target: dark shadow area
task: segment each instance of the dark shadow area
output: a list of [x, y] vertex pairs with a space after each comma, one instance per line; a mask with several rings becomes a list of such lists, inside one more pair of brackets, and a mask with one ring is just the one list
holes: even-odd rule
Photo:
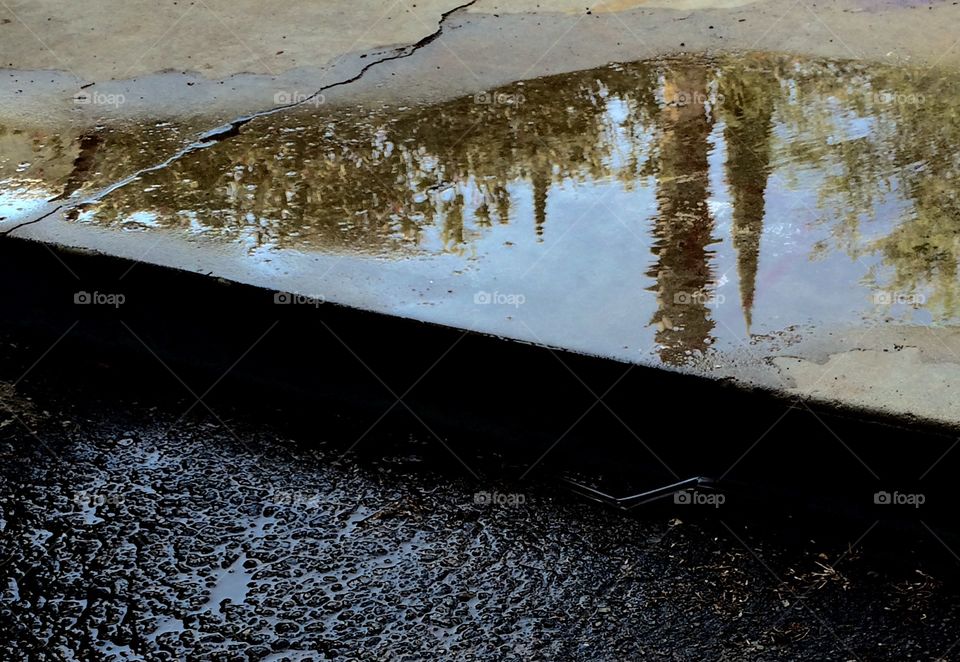
[[[4, 289], [0, 360], [0, 587], [0, 653], [54, 660], [62, 650], [97, 658], [126, 652], [168, 660], [244, 654], [249, 659], [295, 658], [302, 650], [326, 660], [444, 653], [488, 659], [801, 659], [950, 659], [960, 610], [956, 532], [946, 483], [954, 468], [948, 435], [841, 414], [664, 371], [650, 370], [327, 305], [274, 304], [272, 293], [140, 264], [118, 282], [129, 263], [8, 240], [0, 244]], [[673, 496], [624, 512], [580, 496], [561, 480], [569, 477], [621, 497], [693, 475], [724, 477], [719, 490]], [[909, 493], [907, 479], [935, 464], [922, 483], [923, 508], [872, 505], [879, 488]], [[73, 302], [77, 291], [125, 296], [120, 307]]]
[[[282, 411], [285, 424], [311, 429], [318, 414], [339, 427], [328, 432], [353, 452], [380, 455], [385, 451], [367, 440], [387, 429], [401, 439], [409, 432], [432, 439], [455, 470], [470, 476], [517, 481], [571, 478], [619, 498], [697, 476], [720, 480], [734, 502], [771, 509], [801, 505], [873, 518], [950, 520], [956, 501], [950, 478], [957, 469], [951, 432], [899, 419], [842, 411], [665, 370], [646, 368], [318, 302], [276, 303], [276, 293], [181, 272], [106, 257], [51, 250], [42, 245], [10, 240], [0, 243], [3, 281], [16, 284], [3, 292], [4, 328], [41, 350], [56, 344], [42, 362], [59, 366], [98, 393], [132, 389], [201, 399], [193, 409], [224, 402], [258, 412]], [[924, 494], [923, 508], [884, 503], [882, 494]], [[91, 361], [111, 367], [104, 380], [82, 366]], [[77, 296], [99, 297], [100, 303], [74, 303]]]

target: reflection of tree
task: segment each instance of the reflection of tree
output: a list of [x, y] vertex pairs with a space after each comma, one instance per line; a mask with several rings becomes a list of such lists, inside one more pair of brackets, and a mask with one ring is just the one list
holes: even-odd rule
[[78, 150], [77, 144], [78, 140], [77, 132], [68, 128], [58, 134], [37, 128], [31, 129], [22, 129], [10, 127], [0, 124], [0, 180], [5, 187], [32, 190], [36, 191], [38, 196], [49, 197], [69, 175]]
[[913, 204], [912, 213], [889, 233], [871, 244], [883, 257], [884, 263], [894, 267], [894, 275], [886, 285], [891, 290], [913, 294], [930, 288], [928, 308], [942, 319], [960, 314], [960, 284], [957, 279], [960, 254], [960, 155], [956, 147], [960, 142], [960, 89], [957, 78], [891, 71], [882, 84], [893, 90], [912, 90], [923, 99], [902, 98], [894, 102], [898, 121], [892, 131], [893, 147], [900, 184]]
[[73, 162], [72, 170], [64, 183], [62, 192], [55, 199], [65, 199], [84, 185], [95, 160], [96, 154], [102, 142], [102, 138], [96, 134], [84, 134], [79, 140], [78, 153]]
[[538, 239], [542, 239], [546, 222], [546, 213], [548, 192], [551, 181], [550, 175], [542, 169], [534, 172], [532, 176], [532, 181], [534, 204], [534, 216], [535, 228]]
[[741, 301], [748, 333], [751, 325], [761, 238], [765, 213], [765, 194], [770, 167], [774, 107], [780, 93], [779, 82], [771, 69], [768, 57], [746, 60], [743, 67], [736, 70], [736, 75], [721, 75], [719, 87], [720, 113], [725, 125], [724, 137], [727, 150], [726, 172], [732, 198], [733, 217], [732, 222], [733, 244], [737, 253], [737, 267]]
[[[852, 258], [874, 258], [873, 282], [902, 294], [928, 293], [928, 307], [938, 318], [960, 317], [960, 243], [957, 238], [960, 227], [960, 88], [957, 76], [870, 64], [740, 55], [621, 65], [529, 81], [499, 92], [522, 94], [525, 104], [479, 103], [472, 96], [426, 107], [369, 109], [330, 107], [256, 120], [236, 137], [195, 153], [112, 193], [82, 218], [108, 226], [144, 222], [243, 240], [250, 246], [353, 251], [389, 255], [438, 250], [470, 255], [478, 239], [498, 226], [518, 221], [516, 210], [531, 200], [533, 236], [544, 241], [552, 239], [550, 214], [558, 187], [612, 180], [627, 190], [657, 181], [653, 276], [659, 308], [654, 318], [665, 360], [683, 361], [683, 352], [705, 350], [713, 325], [706, 302], [712, 292], [712, 221], [707, 205], [708, 142], [714, 116], [722, 124], [727, 156], [725, 174], [732, 205], [732, 231], [743, 310], [748, 329], [752, 322], [768, 177], [818, 191], [821, 222], [828, 236], [815, 250], [845, 250]], [[75, 135], [52, 136], [0, 127], [0, 151], [18, 156], [0, 162], [0, 178], [55, 195], [77, 189], [76, 196], [163, 160], [193, 130], [160, 124], [97, 132], [102, 140]], [[30, 170], [18, 173], [18, 161], [30, 161]]]
[[[927, 308], [938, 320], [960, 317], [960, 291], [957, 280], [960, 251], [960, 160], [955, 146], [960, 142], [960, 89], [957, 75], [905, 68], [830, 62], [805, 64], [790, 80], [798, 104], [781, 104], [779, 112], [791, 137], [790, 162], [826, 176], [821, 197], [822, 223], [829, 225], [832, 243], [855, 258], [878, 254], [882, 265], [871, 270], [870, 278], [877, 287], [908, 296], [922, 294], [927, 297]], [[876, 215], [882, 205], [887, 214], [900, 213], [892, 224]]]
[[[528, 82], [508, 92], [521, 92], [526, 104], [479, 103], [472, 97], [411, 109], [340, 109], [326, 117], [284, 116], [253, 123], [241, 135], [145, 176], [141, 184], [116, 191], [96, 210], [95, 220], [106, 225], [130, 222], [132, 214], [148, 210], [161, 225], [199, 228], [212, 233], [245, 238], [254, 245], [313, 247], [375, 252], [415, 250], [428, 228], [435, 228], [444, 250], [462, 253], [483, 229], [509, 222], [512, 205], [509, 190], [521, 183], [533, 193], [537, 237], [546, 233], [549, 188], [561, 181], [582, 182], [614, 177], [631, 187], [647, 166], [643, 146], [637, 137], [649, 132], [651, 117], [657, 111], [655, 68], [640, 64], [567, 75]], [[614, 118], [609, 109], [614, 104], [628, 111]]]
[[656, 339], [661, 348], [660, 357], [668, 363], [682, 363], [691, 352], [708, 349], [713, 322], [706, 304], [712, 279], [708, 246], [716, 240], [712, 237], [713, 221], [707, 204], [709, 177], [708, 153], [712, 122], [706, 107], [707, 71], [703, 66], [675, 66], [666, 73], [664, 96], [668, 103], [661, 114], [661, 131], [659, 145], [658, 215], [654, 227], [656, 262], [649, 275], [656, 280], [655, 288], [659, 307], [652, 321], [657, 326]]

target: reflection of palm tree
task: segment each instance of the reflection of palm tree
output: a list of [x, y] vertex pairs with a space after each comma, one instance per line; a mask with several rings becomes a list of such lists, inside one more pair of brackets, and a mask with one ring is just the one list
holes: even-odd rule
[[497, 216], [500, 223], [505, 225], [509, 223], [510, 219], [510, 200], [509, 193], [505, 187], [501, 185], [497, 185], [493, 190], [493, 196], [495, 200], [497, 212]]
[[779, 92], [779, 82], [770, 69], [770, 65], [764, 59], [765, 67], [755, 68], [744, 67], [734, 75], [723, 76], [719, 87], [721, 116], [726, 125], [724, 134], [727, 150], [726, 173], [731, 192], [733, 209], [733, 244], [737, 253], [737, 267], [741, 301], [748, 335], [751, 327], [761, 237], [765, 213], [765, 192], [770, 171], [772, 121], [776, 98]]
[[97, 151], [102, 143], [102, 138], [94, 133], [82, 135], [79, 139], [78, 153], [73, 163], [73, 167], [61, 193], [51, 200], [61, 200], [66, 199], [83, 185], [93, 167]]
[[664, 93], [667, 106], [661, 113], [659, 150], [658, 215], [654, 229], [655, 241], [653, 251], [658, 258], [649, 275], [655, 279], [659, 308], [652, 321], [657, 325], [656, 338], [661, 347], [660, 356], [667, 363], [677, 364], [685, 362], [690, 352], [707, 350], [713, 325], [706, 303], [711, 277], [709, 244], [713, 243], [713, 222], [707, 204], [709, 176], [709, 137], [713, 123], [706, 110], [707, 73], [704, 67], [692, 65], [675, 68], [667, 72]]
[[[656, 67], [641, 63], [594, 71], [580, 72], [526, 82], [524, 97], [538, 101], [535, 121], [519, 106], [477, 104], [472, 97], [405, 110], [365, 111], [338, 109], [338, 116], [306, 121], [302, 115], [277, 116], [260, 131], [248, 131], [143, 176], [143, 186], [120, 188], [97, 206], [95, 221], [103, 224], [124, 223], [134, 211], [149, 211], [164, 226], [196, 227], [226, 237], [241, 237], [275, 246], [316, 247], [402, 254], [415, 250], [426, 226], [438, 227], [444, 250], [460, 252], [475, 235], [471, 223], [481, 230], [512, 221], [511, 187], [525, 180], [532, 188], [536, 238], [544, 236], [550, 188], [558, 181], [587, 182], [611, 176], [631, 184], [648, 161], [643, 140], [651, 114], [655, 112]], [[153, 165], [164, 151], [133, 132], [113, 139], [97, 152], [96, 177], [114, 180], [131, 168]], [[612, 100], [630, 111], [614, 125], [608, 109]], [[456, 181], [458, 198], [438, 200], [436, 193]], [[636, 138], [614, 146], [610, 139], [621, 130]], [[621, 151], [622, 165], [611, 168], [613, 150]]]
[[465, 241], [464, 224], [464, 196], [458, 187], [452, 198], [449, 202], [443, 203], [443, 219], [442, 234], [444, 246], [449, 250], [457, 250], [461, 248]]
[[[707, 137], [712, 129], [703, 106], [707, 77], [700, 59], [665, 66], [635, 63], [526, 81], [527, 106], [481, 105], [470, 97], [404, 110], [337, 107], [313, 118], [294, 112], [275, 116], [236, 136], [143, 175], [137, 184], [117, 189], [85, 215], [97, 224], [120, 225], [141, 211], [164, 227], [193, 229], [281, 248], [345, 250], [402, 256], [417, 251], [422, 237], [441, 236], [443, 249], [461, 252], [480, 234], [519, 219], [510, 191], [530, 184], [537, 237], [543, 235], [551, 187], [609, 180], [629, 189], [659, 175], [654, 275], [661, 302], [655, 318], [664, 346], [702, 347], [713, 328], [705, 305], [675, 305], [674, 297], [699, 299], [710, 282], [711, 221], [706, 205]], [[727, 149], [726, 177], [733, 204], [733, 237], [744, 317], [749, 331], [755, 306], [758, 259], [765, 212], [764, 194], [771, 168], [772, 114], [776, 110], [780, 178], [816, 185], [823, 222], [830, 234], [817, 247], [847, 252], [853, 258], [877, 256], [876, 284], [903, 294], [925, 294], [929, 312], [939, 319], [960, 317], [960, 193], [960, 165], [955, 146], [960, 140], [960, 80], [955, 74], [873, 64], [736, 55], [716, 60]], [[21, 177], [24, 186], [47, 192], [84, 193], [163, 160], [191, 129], [151, 129], [143, 125], [103, 134], [103, 144], [65, 129], [50, 137], [0, 126], [0, 148], [11, 156], [23, 148], [33, 167], [19, 174], [19, 159], [0, 160], [0, 179]], [[665, 76], [668, 97], [685, 91], [688, 105], [661, 110], [657, 92]], [[436, 190], [458, 181], [458, 198], [437, 200]], [[861, 226], [878, 213], [887, 216], [865, 233]], [[659, 144], [650, 141], [654, 119], [662, 126]], [[904, 95], [905, 102], [892, 101], [883, 94]]]
[[532, 174], [533, 195], [534, 203], [535, 229], [538, 241], [542, 241], [546, 219], [547, 198], [549, 188], [551, 184], [551, 177], [549, 172], [545, 172], [539, 168]]

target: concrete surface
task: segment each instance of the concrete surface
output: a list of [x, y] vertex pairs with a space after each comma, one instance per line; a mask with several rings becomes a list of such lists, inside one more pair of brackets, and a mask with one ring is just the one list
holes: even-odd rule
[[[958, 425], [960, 410], [949, 397], [926, 398], [929, 388], [956, 388], [953, 293], [949, 285], [949, 205], [935, 196], [953, 174], [942, 152], [954, 127], [945, 102], [909, 107], [849, 93], [859, 80], [905, 98], [944, 99], [955, 78], [957, 7], [949, 3], [757, 3], [663, 8], [656, 3], [618, 3], [582, 13], [571, 4], [532, 11], [481, 1], [456, 12], [434, 3], [389, 15], [402, 31], [362, 31], [356, 21], [334, 21], [338, 34], [361, 30], [356, 47], [340, 39], [306, 63], [283, 60], [284, 72], [321, 68], [348, 53], [345, 81], [367, 66], [359, 80], [325, 91], [322, 103], [262, 116], [217, 140], [192, 142], [210, 123], [188, 107], [125, 89], [137, 103], [117, 105], [118, 116], [92, 138], [88, 122], [114, 112], [92, 103], [68, 123], [50, 106], [41, 106], [46, 128], [37, 128], [28, 90], [5, 137], [3, 228], [12, 236], [101, 251], [377, 311], [742, 383], [871, 410]], [[651, 174], [617, 172], [609, 160], [571, 166], [580, 188], [560, 179], [545, 190], [534, 182], [567, 167], [557, 149], [581, 150], [570, 130], [535, 135], [555, 151], [538, 156], [536, 143], [503, 146], [500, 156], [473, 152], [476, 119], [497, 127], [497, 108], [477, 110], [476, 95], [494, 88], [525, 97], [516, 117], [570, 107], [583, 114], [589, 106], [550, 96], [551, 87], [583, 92], [592, 77], [614, 81], [621, 70], [600, 65], [642, 57], [665, 81], [650, 92], [661, 157]], [[396, 171], [374, 172], [385, 126], [414, 114], [421, 144], [428, 145], [431, 111], [448, 118], [449, 149], [472, 168], [456, 186], [436, 175], [417, 196], [437, 196], [444, 223], [414, 242], [399, 240], [390, 221], [363, 237], [329, 230], [354, 221], [336, 217], [342, 208], [320, 204], [307, 220], [319, 229], [289, 228], [287, 202], [272, 208], [279, 181], [258, 179], [261, 165], [275, 160], [305, 182], [324, 172], [334, 197], [343, 189], [338, 180], [353, 161], [347, 190], [368, 193], [348, 214], [408, 214], [408, 208], [384, 209]], [[236, 44], [223, 40], [223, 52], [193, 42], [209, 63], [179, 76], [236, 76], [228, 102], [210, 107], [213, 121], [276, 106], [260, 93], [278, 88], [279, 76], [245, 80], [242, 75], [264, 76], [262, 57], [236, 56]], [[502, 176], [511, 187], [526, 187], [509, 226], [476, 238], [451, 226], [443, 195], [488, 195], [468, 182], [471, 175]], [[799, 103], [777, 88], [782, 151], [752, 156], [754, 130], [775, 120], [755, 71], [775, 71], [782, 81], [810, 86]], [[917, 345], [898, 360], [881, 356], [897, 347], [860, 340], [878, 325], [915, 338], [930, 331], [951, 350], [921, 379], [914, 368], [932, 355]], [[720, 103], [671, 104], [669, 97], [683, 91], [709, 99], [720, 70], [748, 91], [726, 90], [755, 125], [738, 127]], [[309, 154], [329, 130], [374, 147], [373, 156], [310, 162]], [[79, 49], [75, 32], [52, 24], [48, 36], [92, 73], [117, 75], [117, 63], [104, 65], [102, 52]], [[51, 55], [7, 40], [26, 70], [53, 66]], [[852, 374], [825, 387], [834, 369], [859, 372], [865, 360], [880, 383], [863, 389]], [[721, 296], [740, 305], [677, 307], [677, 295]], [[876, 130], [874, 152], [851, 152], [863, 143], [865, 121], [895, 127], [893, 134]], [[855, 190], [859, 167], [837, 182], [830, 171], [852, 160], [873, 178]], [[947, 261], [924, 276], [922, 246], [934, 244]], [[476, 295], [524, 296], [524, 306], [477, 305]], [[142, 63], [141, 75], [157, 75], [170, 51], [161, 49]], [[142, 90], [165, 81], [205, 104], [209, 98], [163, 73]], [[295, 5], [263, 35], [304, 20]], [[851, 233], [848, 215], [873, 214], [879, 222]], [[626, 141], [600, 133], [592, 146], [603, 151]], [[303, 58], [309, 35], [301, 29], [289, 53]], [[820, 217], [820, 190], [838, 196]], [[254, 206], [239, 214], [241, 181]], [[813, 337], [829, 345], [809, 354], [800, 349]], [[395, 35], [409, 36], [408, 45], [433, 33], [440, 38], [408, 48]], [[31, 5], [27, 26], [42, 19], [43, 5]], [[613, 187], [615, 177], [634, 177], [638, 186]], [[683, 229], [691, 216], [716, 226]], [[874, 200], [893, 181], [895, 200]], [[579, 219], [599, 214], [607, 222], [578, 226]], [[88, 93], [123, 94], [98, 82]], [[216, 200], [197, 202], [197, 192], [211, 188]], [[744, 49], [782, 50], [753, 59]], [[893, 144], [891, 134], [916, 137], [910, 144]], [[831, 103], [843, 103], [847, 114], [833, 115]], [[133, 85], [122, 71], [112, 85]], [[188, 48], [171, 50], [179, 58], [196, 54]], [[893, 308], [879, 300], [883, 294], [897, 297]], [[876, 156], [886, 151], [897, 155], [892, 164]], [[917, 181], [910, 164], [925, 161]], [[408, 113], [403, 104], [433, 104]], [[879, 226], [887, 242], [873, 244]], [[409, 136], [395, 134], [389, 149]], [[639, 134], [634, 146], [650, 149]]]
[[[566, 2], [395, 3], [57, 2], [3, 3], [0, 24], [0, 229], [4, 252], [30, 253], [32, 283], [5, 277], [6, 291], [57, 293], [15, 308], [55, 309], [103, 344], [123, 335], [154, 371], [120, 353], [76, 351], [68, 323], [54, 327], [61, 355], [38, 329], [0, 345], [0, 657], [45, 659], [954, 659], [957, 651], [955, 541], [930, 517], [955, 510], [953, 437], [919, 434], [923, 423], [960, 427], [960, 320], [955, 202], [960, 8], [951, 2], [792, 1]], [[709, 451], [730, 477], [794, 474], [823, 494], [826, 474], [852, 488], [862, 512], [882, 480], [918, 480], [936, 509], [910, 512], [924, 523], [881, 536], [873, 522], [768, 525], [737, 513], [666, 508], [630, 518], [572, 498], [552, 481], [567, 472], [637, 488], [637, 465], [671, 468]], [[360, 436], [316, 394], [322, 386], [379, 408], [399, 394], [431, 423], [455, 417], [501, 445], [359, 420]], [[145, 346], [117, 321], [133, 312], [185, 318], [163, 330], [183, 361], [215, 364], [206, 382], [170, 376], [160, 343]], [[264, 295], [255, 319], [271, 319], [274, 291], [311, 297], [302, 318], [252, 349], [240, 307], [205, 327], [223, 308]], [[290, 412], [223, 378], [225, 369], [262, 375], [268, 361], [272, 376], [297, 374], [308, 397]], [[521, 412], [546, 439], [503, 439], [478, 424]], [[103, 313], [75, 301], [80, 291], [131, 295], [130, 308]], [[345, 348], [327, 325], [350, 315], [369, 323]], [[778, 408], [743, 406], [758, 387], [782, 396]], [[787, 405], [791, 396], [837, 406], [840, 417]], [[913, 429], [848, 424], [849, 413]], [[201, 297], [181, 270], [207, 275]], [[71, 255], [73, 248], [148, 264]], [[568, 349], [560, 359], [549, 352], [501, 339]], [[483, 503], [496, 493], [523, 504]]]
[[[112, 2], [60, 5], [56, 3], [14, 2], [3, 4], [1, 61], [5, 70], [0, 117], [27, 117], [40, 124], [73, 119], [107, 121], [118, 116], [163, 114], [181, 116], [195, 113], [217, 117], [264, 109], [310, 94], [329, 83], [351, 77], [381, 52], [412, 44], [433, 32], [443, 12], [456, 7], [457, 3], [428, 0], [417, 2], [296, 2], [273, 8], [256, 2]], [[97, 102], [122, 97], [122, 103]], [[77, 103], [76, 98], [90, 98], [92, 102]]]
[[[2, 7], [0, 63], [7, 70], [0, 80], [0, 119], [37, 126], [109, 123], [131, 119], [203, 117], [214, 122], [273, 107], [277, 98], [302, 98], [332, 82], [349, 78], [366, 64], [432, 33], [442, 13], [465, 3], [430, 1], [414, 3], [295, 2], [267, 15], [258, 3], [97, 3], [64, 7], [52, 2], [11, 2]], [[430, 81], [431, 66], [418, 69], [416, 86], [477, 90], [509, 81], [673, 53], [768, 49], [810, 55], [949, 65], [960, 61], [952, 22], [958, 10], [947, 0], [830, 1], [813, 4], [779, 0], [688, 0], [684, 2], [596, 2], [589, 7], [575, 1], [510, 3], [476, 0], [454, 17], [439, 52], [448, 70], [440, 81]], [[450, 40], [452, 33], [465, 27], [473, 39]], [[78, 97], [104, 100], [100, 103], [76, 103]], [[491, 47], [489, 40], [495, 34], [499, 45]]]
[[441, 13], [455, 7], [455, 3], [427, 0], [386, 3], [363, 0], [349, 2], [295, 2], [272, 6], [254, 0], [185, 2], [153, 2], [146, 0], [61, 4], [15, 0], [4, 5], [3, 66], [21, 70], [62, 70], [85, 82], [127, 79], [167, 71], [193, 71], [210, 78], [223, 78], [239, 73], [272, 74], [299, 67], [322, 67], [347, 54], [379, 47], [412, 44], [433, 31]]

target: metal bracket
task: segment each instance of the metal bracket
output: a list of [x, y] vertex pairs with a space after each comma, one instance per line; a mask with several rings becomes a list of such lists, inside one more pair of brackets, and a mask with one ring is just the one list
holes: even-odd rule
[[620, 510], [628, 511], [636, 507], [656, 501], [686, 490], [698, 488], [702, 489], [715, 490], [717, 484], [714, 479], [706, 477], [694, 477], [675, 483], [637, 494], [618, 498], [564, 477], [560, 480], [572, 491], [580, 495], [616, 508]]

